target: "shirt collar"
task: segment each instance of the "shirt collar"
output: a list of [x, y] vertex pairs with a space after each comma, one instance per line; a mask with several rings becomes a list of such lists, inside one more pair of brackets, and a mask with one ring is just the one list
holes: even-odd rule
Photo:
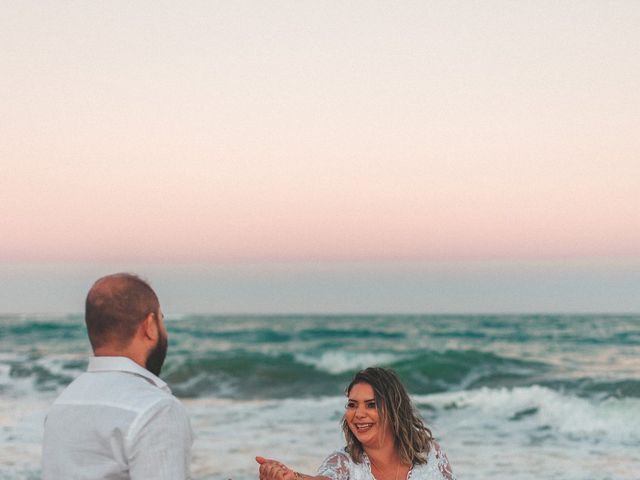
[[142, 367], [129, 358], [120, 356], [95, 356], [90, 358], [87, 372], [96, 372], [119, 371], [134, 374], [142, 377], [159, 388], [169, 393], [172, 393], [167, 384], [161, 379], [146, 369]]

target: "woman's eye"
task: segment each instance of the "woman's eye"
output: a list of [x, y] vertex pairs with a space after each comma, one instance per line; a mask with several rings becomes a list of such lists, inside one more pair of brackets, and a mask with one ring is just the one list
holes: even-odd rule
[[356, 408], [356, 404], [353, 402], [349, 402], [346, 404], [346, 408], [349, 409], [354, 409]]
[[376, 407], [376, 403], [374, 402], [369, 402], [366, 404], [367, 408], [371, 409], [375, 409]]

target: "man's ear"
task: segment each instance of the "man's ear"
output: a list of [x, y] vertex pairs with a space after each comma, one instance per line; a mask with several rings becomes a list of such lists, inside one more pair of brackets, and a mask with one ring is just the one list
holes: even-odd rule
[[142, 322], [140, 326], [140, 331], [144, 338], [151, 340], [155, 342], [159, 336], [159, 332], [158, 323], [155, 319], [155, 314], [150, 312]]

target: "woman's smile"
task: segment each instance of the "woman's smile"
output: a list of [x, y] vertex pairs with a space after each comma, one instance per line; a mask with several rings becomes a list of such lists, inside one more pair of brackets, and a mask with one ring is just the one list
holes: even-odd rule
[[373, 423], [354, 423], [355, 426], [358, 432], [360, 432], [360, 433], [368, 431], [373, 425]]

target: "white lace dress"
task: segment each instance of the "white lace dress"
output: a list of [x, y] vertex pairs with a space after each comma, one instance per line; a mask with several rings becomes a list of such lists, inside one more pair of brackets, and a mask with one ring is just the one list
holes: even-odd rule
[[[355, 463], [344, 449], [333, 452], [325, 459], [317, 471], [317, 475], [328, 477], [334, 480], [376, 480], [371, 471], [371, 464], [365, 452], [362, 463]], [[427, 464], [415, 464], [410, 470], [405, 480], [456, 480], [446, 455], [437, 442], [433, 442], [427, 458]]]

